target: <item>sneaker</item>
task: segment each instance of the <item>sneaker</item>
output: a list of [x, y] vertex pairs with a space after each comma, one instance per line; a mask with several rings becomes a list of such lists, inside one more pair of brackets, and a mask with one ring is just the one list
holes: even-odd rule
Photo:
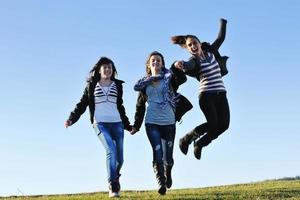
[[109, 186], [109, 196], [110, 198], [115, 197], [119, 197], [120, 195], [120, 184], [116, 181], [114, 181], [110, 183]]
[[113, 192], [110, 188], [109, 191], [109, 198], [119, 197], [121, 195], [117, 192]]

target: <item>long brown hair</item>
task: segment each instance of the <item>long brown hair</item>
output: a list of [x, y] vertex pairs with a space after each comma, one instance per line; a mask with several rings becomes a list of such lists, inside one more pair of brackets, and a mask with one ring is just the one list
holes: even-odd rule
[[171, 40], [173, 44], [177, 44], [181, 46], [183, 48], [187, 48], [186, 44], [186, 40], [189, 38], [191, 38], [195, 39], [200, 43], [201, 43], [197, 36], [193, 35], [176, 35], [178, 36], [173, 36], [172, 35]]
[[113, 61], [110, 59], [106, 57], [101, 57], [98, 61], [90, 71], [90, 75], [87, 80], [88, 81], [93, 81], [91, 80], [99, 81], [101, 79], [101, 75], [100, 75], [99, 71], [101, 67], [101, 65], [106, 64], [112, 64], [112, 71], [113, 69], [112, 73], [111, 80], [114, 80], [117, 74], [117, 71]]

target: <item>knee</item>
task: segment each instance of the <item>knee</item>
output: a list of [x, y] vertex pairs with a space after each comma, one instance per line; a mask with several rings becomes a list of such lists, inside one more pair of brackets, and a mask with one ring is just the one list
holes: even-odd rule
[[107, 148], [106, 151], [106, 155], [107, 159], [116, 159], [116, 153], [115, 149], [111, 148]]
[[229, 126], [229, 124], [225, 123], [223, 124], [215, 125], [215, 126], [210, 128], [209, 130], [211, 137], [212, 140], [216, 139], [216, 138], [227, 130]]
[[161, 145], [158, 144], [154, 146], [153, 149], [153, 158], [155, 162], [161, 162], [163, 158], [163, 154]]
[[122, 167], [124, 160], [123, 155], [119, 154], [118, 153], [117, 158], [118, 165], [121, 165]]
[[156, 144], [158, 145], [155, 145], [153, 149], [155, 153], [160, 153], [161, 149], [161, 145], [160, 144]]
[[226, 131], [229, 127], [229, 122], [225, 123], [224, 123], [219, 126], [219, 134], [220, 134]]
[[106, 154], [107, 159], [110, 159], [114, 157], [114, 153], [110, 150], [108, 150], [107, 149]]
[[118, 159], [118, 166], [121, 167], [123, 165], [124, 161], [123, 159]]
[[219, 129], [217, 125], [217, 124], [213, 124], [215, 125], [209, 125], [208, 127], [208, 131], [206, 131], [212, 135], [216, 135], [219, 131]]

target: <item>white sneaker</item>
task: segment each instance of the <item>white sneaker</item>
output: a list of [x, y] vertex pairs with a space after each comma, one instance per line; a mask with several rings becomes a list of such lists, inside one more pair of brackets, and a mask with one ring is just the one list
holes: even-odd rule
[[109, 198], [118, 197], [120, 197], [120, 192], [112, 192], [111, 188], [110, 190], [109, 188]]

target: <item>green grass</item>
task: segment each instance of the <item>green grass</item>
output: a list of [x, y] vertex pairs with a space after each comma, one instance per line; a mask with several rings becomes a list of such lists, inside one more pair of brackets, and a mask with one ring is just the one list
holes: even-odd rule
[[[168, 191], [166, 195], [160, 196], [155, 190], [143, 191], [122, 191], [120, 199], [129, 200], [154, 199], [178, 199], [182, 200], [187, 199], [214, 200], [283, 200], [295, 200], [300, 199], [300, 180], [278, 180], [266, 181], [254, 183], [246, 184], [242, 184], [223, 186], [202, 188], [186, 189], [172, 189]], [[9, 200], [23, 200], [27, 199], [34, 200], [91, 200], [110, 199], [107, 192], [101, 192], [97, 193], [75, 194], [61, 195], [57, 195], [18, 197], [12, 197], [0, 198], [2, 200], [6, 199]]]

